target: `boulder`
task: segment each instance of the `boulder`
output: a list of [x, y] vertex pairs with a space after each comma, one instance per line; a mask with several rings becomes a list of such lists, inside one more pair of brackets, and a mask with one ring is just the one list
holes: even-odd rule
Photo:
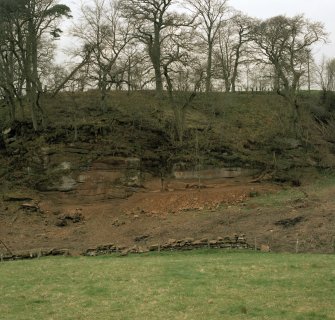
[[200, 246], [204, 243], [200, 240], [196, 240], [192, 242], [192, 245], [195, 246]]
[[169, 239], [167, 242], [168, 245], [176, 244], [177, 240], [175, 239]]
[[153, 244], [155, 245], [151, 245], [149, 248], [149, 251], [158, 251], [158, 250], [160, 246], [157, 244]]
[[39, 212], [40, 210], [40, 209], [39, 205], [35, 202], [29, 202], [21, 204], [21, 208], [22, 208], [27, 211], [34, 212]]
[[262, 252], [266, 252], [266, 253], [271, 251], [270, 248], [270, 246], [266, 244], [261, 244], [260, 251]]

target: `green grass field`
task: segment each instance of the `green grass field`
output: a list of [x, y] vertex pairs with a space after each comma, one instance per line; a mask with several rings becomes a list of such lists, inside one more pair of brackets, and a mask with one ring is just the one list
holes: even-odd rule
[[0, 318], [5, 320], [16, 319], [96, 319], [259, 319], [271, 319], [320, 320], [335, 319], [335, 255], [317, 255], [263, 254], [254, 252], [220, 251], [213, 250], [121, 257], [114, 256], [87, 258], [45, 258], [36, 260], [0, 263]]

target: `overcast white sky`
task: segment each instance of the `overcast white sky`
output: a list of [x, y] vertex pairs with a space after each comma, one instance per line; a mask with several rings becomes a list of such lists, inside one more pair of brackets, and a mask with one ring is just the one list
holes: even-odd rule
[[[252, 17], [255, 17], [264, 19], [281, 14], [285, 14], [288, 16], [292, 16], [303, 13], [308, 18], [314, 21], [319, 21], [324, 23], [326, 30], [329, 34], [329, 39], [330, 43], [326, 45], [320, 44], [313, 50], [319, 59], [324, 55], [327, 57], [335, 57], [335, 0], [229, 0], [228, 4], [236, 9], [241, 11]], [[72, 0], [60, 0], [60, 2], [69, 6], [73, 12], [73, 15], [76, 16], [80, 1]], [[81, 0], [85, 3], [89, 3], [91, 0]]]

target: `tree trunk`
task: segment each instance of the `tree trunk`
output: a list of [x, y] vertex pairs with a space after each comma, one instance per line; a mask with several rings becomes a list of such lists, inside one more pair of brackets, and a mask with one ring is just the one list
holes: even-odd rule
[[213, 46], [212, 42], [209, 37], [208, 42], [208, 52], [207, 63], [206, 74], [206, 78], [205, 87], [206, 93], [208, 93], [212, 91], [211, 83], [212, 75], [212, 58]]
[[129, 56], [128, 60], [128, 64], [127, 79], [127, 93], [128, 97], [130, 95], [131, 87], [131, 59]]
[[[28, 24], [28, 33], [29, 33], [26, 46], [27, 50], [26, 51], [26, 66], [25, 71], [26, 75], [26, 86], [28, 101], [30, 106], [31, 112], [31, 117], [34, 130], [38, 132], [39, 126], [38, 128], [37, 107], [37, 87], [36, 82], [35, 67], [37, 72], [37, 41], [35, 35], [35, 29], [33, 23], [32, 18], [30, 18]], [[30, 13], [32, 10], [30, 7]]]
[[185, 110], [184, 108], [180, 106], [174, 105], [173, 108], [175, 119], [175, 127], [177, 135], [178, 141], [181, 145], [183, 142], [183, 140], [185, 128]]
[[222, 55], [220, 58], [220, 62], [222, 75], [222, 79], [224, 83], [224, 86], [225, 92], [229, 92], [231, 88], [230, 76], [229, 65], [228, 61], [225, 61], [224, 57]]
[[149, 49], [150, 56], [154, 70], [155, 74], [155, 78], [156, 92], [158, 96], [161, 96], [163, 91], [163, 83], [161, 69], [161, 55], [160, 36], [160, 32], [158, 26], [155, 26], [154, 38], [150, 48]]
[[156, 91], [159, 97], [160, 95], [161, 97], [163, 90], [163, 85], [161, 73], [160, 66], [157, 64], [156, 63], [154, 67], [155, 73], [155, 81]]
[[238, 70], [240, 55], [240, 51], [239, 46], [236, 50], [235, 61], [234, 65], [233, 72], [231, 80], [231, 88], [233, 93], [237, 92], [236, 91], [236, 81], [238, 74]]
[[2, 88], [4, 92], [4, 101], [8, 108], [10, 118], [10, 122], [14, 122], [16, 119], [16, 105], [14, 93], [13, 94], [12, 90], [4, 86]]
[[107, 111], [106, 97], [107, 93], [107, 81], [105, 73], [102, 78], [102, 81], [100, 87], [100, 108], [102, 113], [105, 114]]
[[310, 62], [310, 53], [308, 54], [307, 67], [307, 73], [308, 89], [309, 94], [311, 90], [311, 77]]
[[225, 88], [225, 92], [230, 92], [231, 85], [229, 79], [224, 79]]
[[4, 140], [2, 131], [2, 127], [0, 125], [0, 154], [2, 151], [6, 151], [6, 145]]
[[13, 52], [11, 52], [4, 54], [4, 52], [1, 52], [1, 56], [2, 72], [3, 74], [1, 86], [3, 93], [3, 97], [4, 101], [8, 108], [11, 123], [16, 120], [16, 106], [15, 91], [14, 68], [14, 56]]

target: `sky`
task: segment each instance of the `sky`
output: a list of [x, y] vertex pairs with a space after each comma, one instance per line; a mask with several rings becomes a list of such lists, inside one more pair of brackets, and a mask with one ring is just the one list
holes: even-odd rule
[[[283, 14], [288, 16], [292, 16], [303, 13], [305, 17], [313, 21], [319, 21], [323, 23], [327, 32], [329, 33], [329, 44], [318, 44], [313, 50], [317, 60], [321, 60], [322, 56], [325, 56], [331, 58], [335, 57], [335, 0], [228, 0], [228, 4], [236, 9], [241, 11], [252, 17], [264, 19]], [[73, 12], [74, 19], [78, 14], [78, 6], [80, 5], [80, 1], [76, 0], [60, 0], [60, 2], [69, 6]], [[60, 47], [66, 48], [69, 41], [65, 39]], [[80, 0], [84, 3], [92, 2], [89, 0]], [[66, 55], [62, 55], [64, 59]]]

